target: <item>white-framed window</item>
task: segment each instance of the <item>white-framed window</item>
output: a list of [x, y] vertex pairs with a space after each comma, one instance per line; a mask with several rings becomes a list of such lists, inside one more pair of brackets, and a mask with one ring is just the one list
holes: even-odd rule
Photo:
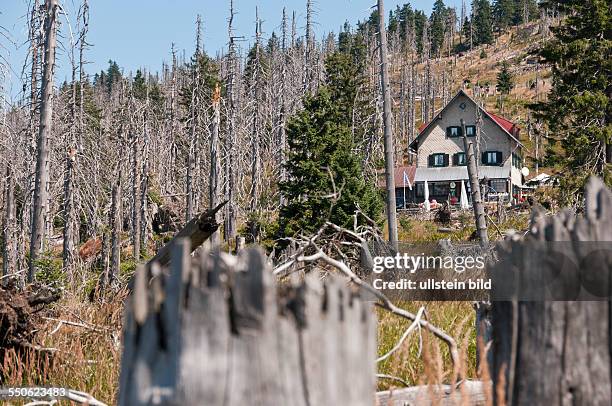
[[467, 164], [466, 155], [464, 152], [461, 152], [454, 154], [453, 160], [454, 162], [452, 163], [456, 166], [466, 166]]
[[487, 151], [482, 154], [482, 161], [483, 165], [501, 165], [503, 160], [502, 158], [503, 158], [502, 152], [498, 151]]
[[457, 126], [449, 126], [451, 127], [447, 127], [447, 136], [450, 138], [461, 137], [462, 135], [462, 131], [461, 127]]
[[440, 153], [434, 153], [429, 156], [428, 162], [428, 166], [431, 167], [443, 167], [448, 166], [448, 154]]

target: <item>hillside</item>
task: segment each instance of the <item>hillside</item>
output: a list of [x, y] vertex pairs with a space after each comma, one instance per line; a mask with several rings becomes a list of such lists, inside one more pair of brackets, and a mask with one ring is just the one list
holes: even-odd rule
[[[526, 156], [528, 168], [534, 169], [535, 149], [534, 128], [538, 125], [530, 117], [529, 105], [534, 102], [544, 100], [551, 87], [551, 74], [549, 66], [538, 64], [538, 58], [534, 53], [546, 40], [540, 33], [540, 22], [536, 21], [531, 23], [511, 28], [496, 38], [494, 44], [476, 47], [472, 50], [432, 61], [432, 71], [439, 74], [443, 68], [451, 72], [452, 82], [451, 98], [460, 87], [465, 89], [469, 95], [483, 101], [486, 110], [502, 116], [518, 124], [521, 129], [521, 140], [529, 150]], [[503, 62], [507, 62], [514, 79], [514, 87], [504, 101], [502, 110], [499, 104], [500, 96], [496, 89], [497, 77]], [[443, 107], [443, 99], [439, 96], [436, 100], [436, 113]], [[423, 120], [417, 120], [417, 128], [423, 124]], [[419, 71], [423, 71], [424, 67], [420, 64]], [[420, 110], [420, 102], [417, 105]]]

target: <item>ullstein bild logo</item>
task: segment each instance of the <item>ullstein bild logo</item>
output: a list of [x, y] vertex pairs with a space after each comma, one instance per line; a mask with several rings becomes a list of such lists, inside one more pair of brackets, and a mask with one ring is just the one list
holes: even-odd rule
[[368, 279], [373, 287], [398, 300], [482, 300], [505, 301], [513, 300], [532, 301], [592, 301], [612, 299], [612, 242], [554, 242], [532, 241], [528, 252], [520, 244], [505, 242], [486, 256], [478, 253], [479, 248], [457, 249], [451, 254], [430, 254], [418, 253], [418, 247], [409, 247], [407, 252], [399, 253], [394, 256], [378, 256], [372, 258], [372, 272]]

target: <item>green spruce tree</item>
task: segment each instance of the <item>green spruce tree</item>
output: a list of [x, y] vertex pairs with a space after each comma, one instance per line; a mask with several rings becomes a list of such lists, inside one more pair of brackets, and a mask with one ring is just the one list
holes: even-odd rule
[[491, 6], [488, 0], [474, 0], [472, 4], [474, 11], [474, 16], [473, 20], [474, 28], [474, 45], [491, 44], [493, 43], [493, 32], [492, 30], [493, 24]]
[[132, 89], [133, 94], [136, 99], [141, 100], [145, 100], [147, 93], [147, 86], [145, 78], [143, 72], [139, 69], [138, 69], [135, 76], [133, 80]]
[[517, 3], [516, 5], [517, 0], [495, 0], [493, 7], [493, 15], [496, 27], [500, 30], [504, 30], [515, 23], [516, 9]]
[[431, 23], [430, 28], [431, 37], [432, 55], [438, 56], [444, 40], [445, 34], [445, 24], [448, 16], [448, 12], [443, 0], [436, 0], [433, 6], [433, 9], [430, 20]]
[[514, 80], [514, 76], [510, 71], [508, 61], [503, 61], [501, 69], [497, 76], [497, 81], [496, 90], [500, 93], [499, 106], [501, 112], [503, 112], [505, 97], [510, 94], [511, 90], [515, 87]]
[[517, 25], [533, 21], [539, 18], [539, 8], [536, 0], [514, 0], [515, 4], [514, 11], [513, 24]]
[[358, 91], [364, 80], [362, 65], [365, 61], [365, 46], [360, 36], [353, 36], [345, 34], [341, 38], [338, 51], [330, 55], [326, 61], [326, 84], [320, 88], [317, 94], [305, 98], [302, 110], [294, 115], [288, 122], [287, 133], [289, 148], [286, 166], [288, 180], [280, 184], [281, 193], [285, 196], [287, 204], [281, 208], [279, 218], [279, 233], [282, 238], [300, 233], [307, 234], [317, 231], [327, 220], [342, 226], [352, 227], [352, 216], [358, 206], [374, 219], [378, 219], [382, 211], [382, 200], [374, 185], [366, 178], [361, 164], [362, 160], [352, 130], [352, 118], [356, 108], [363, 108], [358, 101]]
[[561, 168], [565, 176], [561, 177], [561, 190], [566, 203], [571, 203], [582, 191], [588, 176], [595, 175], [602, 177], [608, 186], [612, 185], [612, 38], [612, 19], [609, 10], [609, 0], [557, 0], [553, 2], [566, 17], [560, 26], [553, 28], [554, 38], [539, 52], [546, 62], [552, 66], [552, 88], [546, 101], [535, 105], [537, 116], [547, 124], [549, 133], [558, 144], [549, 149], [550, 162], [556, 162]]

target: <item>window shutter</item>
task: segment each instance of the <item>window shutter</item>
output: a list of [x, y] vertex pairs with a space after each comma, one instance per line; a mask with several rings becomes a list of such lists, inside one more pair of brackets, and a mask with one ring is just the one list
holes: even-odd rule
[[502, 165], [502, 160], [503, 156], [502, 152], [498, 151], [496, 152], [497, 156], [497, 164]]
[[481, 158], [482, 164], [486, 165], [490, 163], [487, 160], [487, 154], [488, 153], [484, 152], [481, 154]]
[[453, 165], [456, 166], [458, 165], [459, 159], [459, 155], [460, 154], [457, 153], [453, 154]]
[[461, 137], [463, 137], [463, 128], [459, 126], [458, 128], [457, 126], [458, 131], [456, 132], [458, 132], [458, 136]]
[[444, 160], [443, 158], [444, 165], [445, 167], [449, 166], [449, 154], [444, 154]]
[[434, 155], [432, 154], [428, 156], [428, 166], [432, 167], [433, 165], [434, 167]]
[[451, 135], [451, 131], [452, 127], [447, 127], [446, 129], [446, 133], [447, 137], [449, 137], [450, 139]]

